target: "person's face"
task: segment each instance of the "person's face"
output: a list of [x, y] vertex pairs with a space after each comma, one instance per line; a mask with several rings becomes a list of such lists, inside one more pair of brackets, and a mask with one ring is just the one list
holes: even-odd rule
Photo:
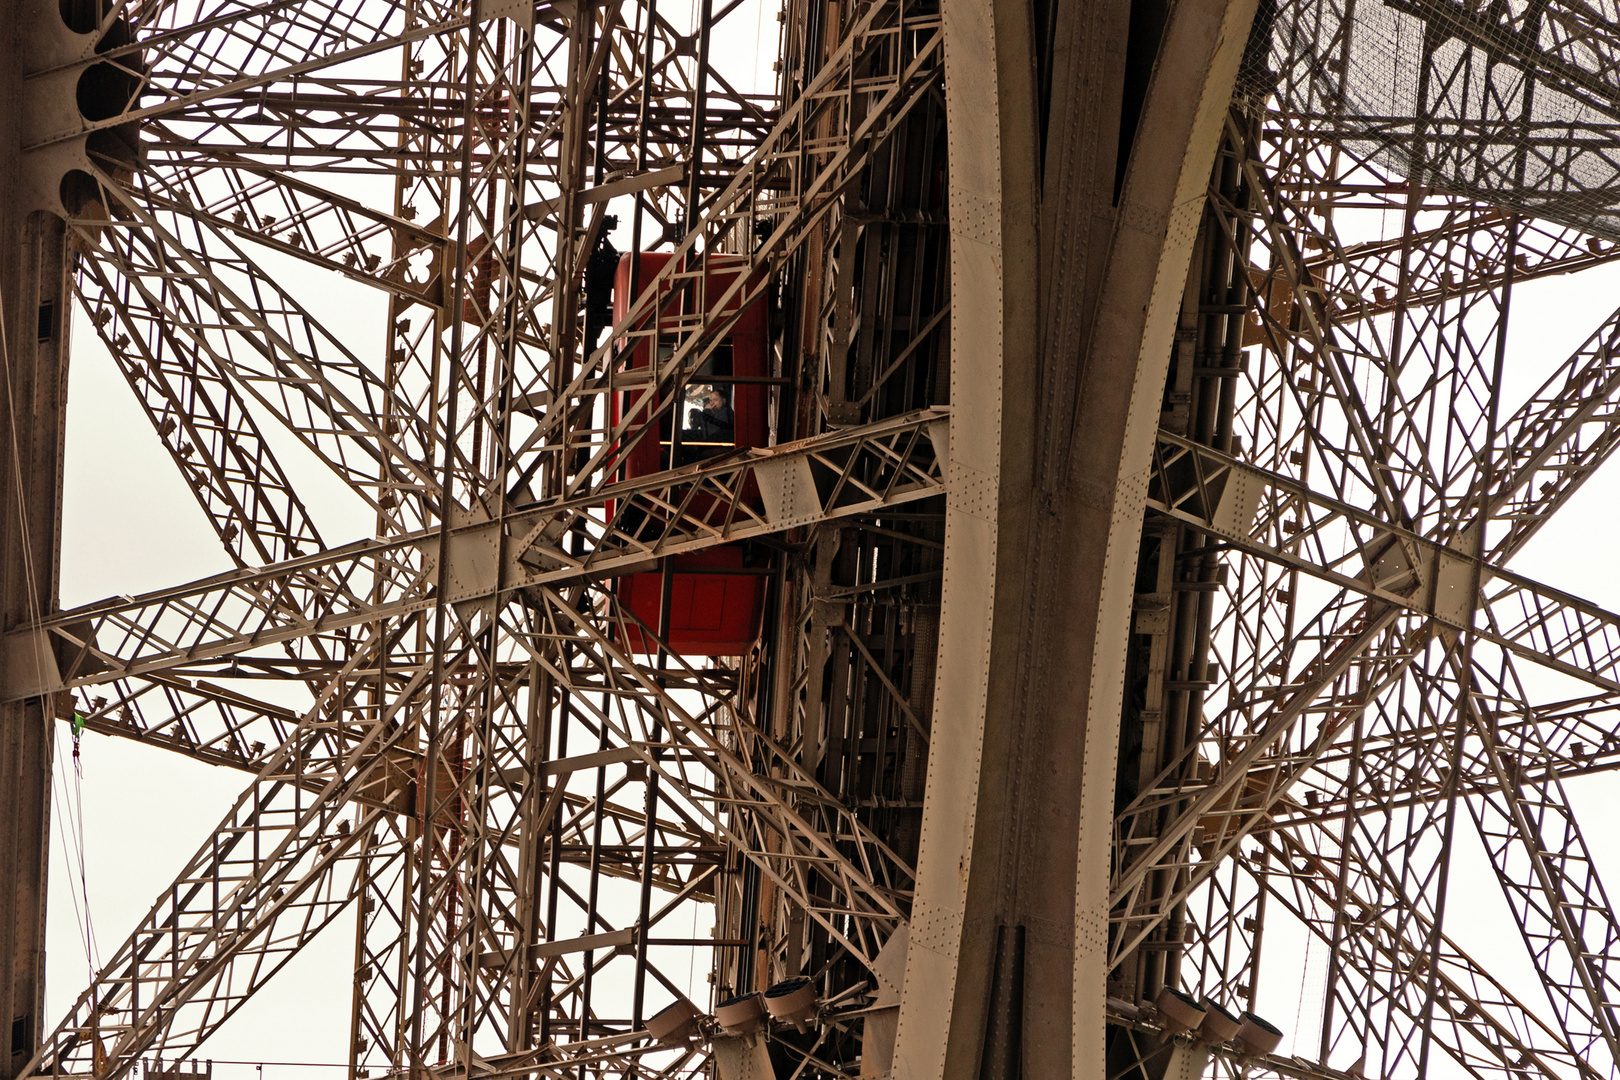
[[725, 404], [725, 399], [723, 395], [717, 391], [711, 391], [707, 400], [708, 408], [718, 410]]

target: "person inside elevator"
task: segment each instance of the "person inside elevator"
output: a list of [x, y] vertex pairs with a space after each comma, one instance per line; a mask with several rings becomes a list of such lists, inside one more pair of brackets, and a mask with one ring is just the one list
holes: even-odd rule
[[735, 415], [726, 394], [719, 387], [711, 386], [700, 409], [691, 409], [688, 415], [688, 426], [681, 433], [682, 442], [687, 444], [716, 443], [731, 445], [735, 438]]

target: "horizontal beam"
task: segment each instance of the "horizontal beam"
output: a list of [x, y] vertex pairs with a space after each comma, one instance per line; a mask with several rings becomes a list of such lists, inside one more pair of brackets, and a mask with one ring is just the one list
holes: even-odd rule
[[[385, 541], [368, 540], [260, 569], [229, 572], [186, 585], [73, 609], [0, 638], [0, 700], [14, 700], [155, 672], [284, 642], [326, 635], [435, 606], [489, 601], [522, 590], [652, 569], [657, 559], [900, 505], [945, 493], [947, 422], [944, 410], [930, 409], [878, 423], [600, 487], [591, 493], [561, 498], [490, 521], [461, 524], [448, 530], [448, 589], [441, 599], [436, 588], [441, 543], [438, 530], [424, 530]], [[570, 536], [585, 550], [567, 550]]]

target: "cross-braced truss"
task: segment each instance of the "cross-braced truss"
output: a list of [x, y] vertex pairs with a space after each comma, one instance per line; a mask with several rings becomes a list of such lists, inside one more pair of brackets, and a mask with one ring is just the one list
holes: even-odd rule
[[[123, 1076], [141, 1058], [186, 1059], [343, 911], [356, 912], [350, 1062], [355, 1076], [873, 1076], [900, 988], [923, 808], [951, 477], [950, 347], [942, 10], [935, 0], [618, 2], [137, 2], [62, 5], [71, 29], [99, 40], [72, 128], [34, 133], [28, 168], [69, 161], [48, 207], [66, 217], [80, 325], [104, 344], [236, 569], [8, 627], [7, 655], [32, 658], [11, 697], [49, 696], [89, 728], [243, 771], [245, 792], [35, 1053], [24, 1075]], [[1288, 1057], [1221, 1052], [1214, 1068], [1304, 1077], [1613, 1077], [1620, 1065], [1620, 929], [1567, 785], [1620, 764], [1620, 616], [1514, 572], [1510, 562], [1620, 446], [1620, 316], [1610, 317], [1524, 401], [1504, 391], [1514, 285], [1615, 258], [1616, 12], [1579, 5], [1348, 4], [1263, 2], [1210, 182], [1152, 456], [1121, 727], [1110, 932], [1110, 1063], [1151, 1077], [1161, 1029], [1149, 1004], [1165, 986], [1250, 1009], [1281, 961], [1262, 950], [1267, 920], [1292, 920], [1330, 957], [1312, 1036]], [[714, 660], [678, 649], [670, 626], [676, 558], [739, 551], [763, 598], [753, 646]], [[1538, 981], [1517, 986], [1459, 945], [1449, 867], [1462, 835], [1477, 834]], [[680, 455], [689, 391], [701, 384], [755, 387], [770, 433], [759, 445], [700, 459]], [[723, 1000], [800, 977], [815, 986], [815, 1017], [734, 1039], [706, 1016]], [[277, 450], [296, 442], [375, 523], [373, 539], [334, 545]], [[731, 55], [764, 15], [780, 30], [771, 86]], [[763, 372], [727, 374], [743, 313], [767, 312]], [[695, 991], [672, 975], [695, 950], [712, 988], [675, 1036], [651, 1032]], [[364, 334], [331, 315], [330, 295], [364, 298], [377, 323]], [[1378, 52], [1387, 25], [1421, 31], [1409, 56]], [[628, 582], [662, 588], [651, 619]], [[696, 908], [711, 913], [709, 936], [682, 934]]]

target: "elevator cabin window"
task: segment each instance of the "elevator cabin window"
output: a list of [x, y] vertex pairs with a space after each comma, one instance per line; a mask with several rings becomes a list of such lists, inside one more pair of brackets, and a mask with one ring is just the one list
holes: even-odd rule
[[[658, 439], [642, 438], [628, 454], [622, 471], [626, 480], [768, 443], [768, 388], [759, 378], [767, 374], [767, 330], [764, 303], [757, 301], [744, 310], [728, 336], [713, 349], [679, 401], [658, 420]], [[745, 654], [759, 637], [769, 565], [765, 553], [749, 543], [733, 543], [671, 557], [668, 644], [673, 652], [685, 655], [732, 656]], [[636, 294], [644, 293], [670, 259], [668, 254], [625, 254], [615, 276], [613, 320], [616, 324], [628, 313], [633, 271]], [[621, 576], [616, 587], [627, 609], [654, 631], [660, 627], [664, 583], [662, 571]], [[659, 307], [657, 356], [665, 362], [673, 355], [680, 330], [702, 307], [692, 288], [671, 290], [666, 282], [659, 292], [668, 297]], [[710, 297], [725, 293], [742, 270], [741, 259], [711, 256], [704, 286]], [[653, 352], [648, 334], [623, 347], [618, 364], [624, 373], [647, 368]], [[651, 389], [632, 389], [616, 395], [612, 405], [614, 423], [634, 411]], [[634, 652], [651, 653], [655, 645], [638, 628], [630, 627], [624, 643]], [[725, 408], [704, 410], [714, 392], [721, 396]], [[722, 423], [729, 411], [730, 430]], [[757, 492], [743, 497], [757, 501]]]

